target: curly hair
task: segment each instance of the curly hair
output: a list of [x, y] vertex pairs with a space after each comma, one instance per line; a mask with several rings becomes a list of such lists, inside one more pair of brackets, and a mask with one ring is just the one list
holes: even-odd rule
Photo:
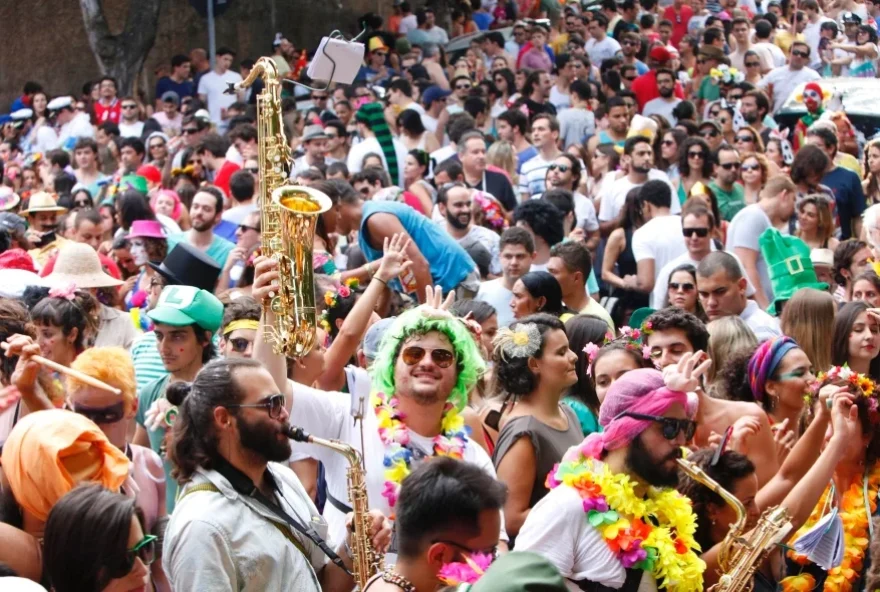
[[[13, 335], [18, 334], [26, 335], [35, 338], [36, 334], [33, 326], [30, 322], [28, 311], [20, 301], [5, 299], [0, 299], [0, 342], [4, 342]], [[1, 355], [0, 360], [0, 384], [7, 385], [18, 361], [18, 356], [11, 356]]]
[[542, 238], [548, 246], [552, 246], [562, 241], [564, 237], [563, 217], [558, 208], [546, 201], [538, 199], [527, 200], [516, 207], [513, 214], [514, 223], [525, 222], [529, 227], [536, 237]]
[[666, 308], [655, 312], [648, 317], [646, 321], [652, 324], [651, 331], [660, 331], [670, 329], [679, 329], [683, 330], [694, 351], [708, 351], [709, 334], [704, 324], [694, 315], [682, 309], [674, 308]]
[[[118, 347], [95, 347], [86, 349], [71, 363], [71, 369], [102, 381], [121, 390], [126, 412], [130, 412], [137, 399], [137, 392], [134, 367], [131, 356], [125, 349]], [[81, 390], [91, 388], [72, 375], [65, 379], [68, 395], [72, 396]]]
[[540, 359], [543, 355], [546, 334], [553, 330], [561, 330], [565, 333], [565, 326], [558, 318], [552, 315], [543, 313], [537, 313], [523, 318], [511, 324], [510, 329], [515, 331], [518, 325], [532, 324], [536, 326], [541, 337], [541, 341], [538, 350], [533, 356], [523, 357], [506, 356], [498, 347], [493, 353], [494, 367], [496, 380], [499, 386], [506, 392], [508, 397], [520, 398], [529, 394], [534, 391], [538, 383], [538, 379], [528, 366], [530, 358]]
[[703, 152], [702, 167], [701, 173], [703, 178], [709, 179], [712, 175], [712, 167], [711, 150], [707, 142], [701, 138], [697, 137], [689, 137], [680, 145], [679, 152], [679, 170], [683, 178], [690, 174], [690, 167], [688, 161], [688, 151], [695, 146], [699, 146]]
[[373, 373], [373, 388], [378, 391], [391, 394], [396, 391], [394, 375], [396, 362], [403, 344], [412, 336], [438, 332], [446, 336], [451, 342], [456, 358], [457, 379], [448, 399], [460, 412], [467, 405], [470, 391], [486, 369], [478, 346], [464, 323], [457, 319], [428, 317], [419, 306], [399, 315], [382, 341], [379, 351], [372, 367]]
[[748, 374], [748, 364], [754, 352], [755, 347], [744, 347], [729, 354], [725, 362], [715, 373], [712, 388], [712, 395], [718, 398], [734, 401], [755, 402], [755, 398], [752, 392]]
[[845, 270], [848, 271], [856, 254], [863, 249], [868, 248], [868, 244], [863, 241], [852, 238], [839, 243], [834, 252], [833, 265], [833, 273], [835, 282], [841, 286], [846, 285], [847, 278], [841, 273]]

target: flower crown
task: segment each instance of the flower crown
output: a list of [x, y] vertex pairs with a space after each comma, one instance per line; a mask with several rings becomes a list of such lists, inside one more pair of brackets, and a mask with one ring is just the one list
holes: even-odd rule
[[745, 80], [744, 74], [737, 69], [726, 65], [727, 64], [722, 64], [715, 68], [711, 69], [709, 74], [712, 79], [727, 84], [737, 84]]
[[651, 332], [650, 323], [646, 323], [641, 329], [634, 329], [628, 326], [624, 326], [620, 328], [620, 335], [616, 338], [611, 331], [606, 332], [604, 340], [601, 347], [596, 343], [588, 343], [583, 349], [589, 362], [587, 370], [587, 374], [591, 376], [593, 363], [598, 354], [600, 348], [615, 342], [621, 343], [626, 349], [640, 355], [647, 360], [651, 360], [651, 352], [649, 347], [642, 342], [642, 337]]
[[841, 366], [835, 366], [826, 372], [820, 372], [815, 381], [811, 384], [809, 392], [805, 397], [808, 404], [812, 404], [818, 396], [820, 389], [830, 384], [840, 384], [845, 383], [851, 393], [867, 398], [871, 423], [876, 424], [880, 423], [880, 404], [878, 404], [878, 393], [875, 383], [869, 376], [855, 372], [845, 364]]
[[325, 307], [321, 314], [319, 323], [326, 332], [330, 333], [329, 311], [339, 306], [342, 299], [350, 297], [353, 291], [359, 287], [359, 282], [357, 278], [352, 277], [347, 279], [341, 284], [337, 284], [335, 291], [331, 290], [325, 291], [324, 298]]
[[539, 329], [535, 323], [516, 323], [507, 328], [503, 328], [499, 330], [493, 342], [495, 352], [499, 352], [502, 359], [506, 360], [510, 358], [526, 358], [534, 356], [541, 348], [541, 337]]

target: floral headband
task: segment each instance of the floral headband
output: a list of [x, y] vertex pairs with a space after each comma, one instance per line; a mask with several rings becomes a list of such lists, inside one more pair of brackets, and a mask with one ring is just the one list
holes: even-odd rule
[[338, 307], [340, 303], [340, 299], [351, 297], [352, 291], [358, 289], [359, 283], [357, 278], [352, 277], [337, 285], [335, 292], [331, 290], [326, 291], [324, 295], [325, 308], [321, 315], [319, 322], [322, 328], [329, 334], [331, 331], [329, 319], [329, 311], [334, 308]]
[[500, 357], [506, 361], [511, 358], [526, 358], [534, 356], [541, 348], [541, 337], [539, 329], [535, 323], [515, 323], [511, 327], [500, 329], [493, 341], [495, 353], [500, 353]]
[[878, 404], [878, 394], [875, 383], [869, 376], [855, 372], [845, 364], [841, 366], [835, 366], [826, 372], [819, 372], [816, 381], [811, 384], [810, 389], [805, 399], [808, 404], [812, 404], [818, 396], [820, 389], [827, 385], [845, 383], [849, 388], [850, 392], [868, 399], [869, 416], [872, 424], [880, 424], [880, 404]]
[[[606, 345], [616, 342], [622, 344], [624, 348], [641, 356], [647, 360], [651, 360], [651, 352], [650, 347], [642, 343], [642, 337], [647, 334], [644, 325], [642, 329], [634, 329], [627, 326], [620, 327], [620, 333], [619, 337], [615, 337], [610, 330], [605, 335], [604, 341], [601, 347], [596, 343], [589, 343], [581, 350], [586, 354], [588, 361], [587, 375], [592, 376], [593, 367], [593, 363], [598, 354], [599, 350]], [[650, 326], [647, 331], [650, 332]]]
[[65, 285], [53, 287], [48, 292], [49, 297], [66, 299], [71, 302], [75, 300], [77, 287], [72, 282]]

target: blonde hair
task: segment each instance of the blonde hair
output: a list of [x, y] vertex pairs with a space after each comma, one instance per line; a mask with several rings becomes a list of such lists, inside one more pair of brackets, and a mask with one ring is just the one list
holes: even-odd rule
[[517, 154], [511, 142], [499, 141], [493, 143], [488, 150], [487, 155], [487, 164], [499, 167], [507, 172], [511, 179], [511, 183], [515, 186], [518, 182], [516, 173], [517, 159]]
[[[121, 390], [126, 412], [130, 412], [136, 400], [136, 384], [134, 367], [130, 355], [125, 349], [118, 347], [97, 347], [87, 349], [77, 356], [71, 365], [71, 368], [108, 384]], [[86, 388], [93, 388], [71, 376], [67, 376], [66, 383], [68, 394], [72, 395]]]
[[718, 371], [723, 367], [733, 354], [744, 349], [753, 349], [757, 347], [758, 342], [754, 334], [745, 322], [739, 316], [726, 316], [708, 323], [707, 328], [709, 335], [708, 354], [712, 362], [707, 375], [709, 382], [713, 382]]
[[832, 361], [831, 348], [835, 325], [836, 305], [833, 297], [830, 293], [810, 288], [802, 288], [796, 292], [785, 305], [781, 317], [781, 328], [783, 333], [796, 341], [799, 346], [807, 355], [816, 371], [826, 371], [831, 367]]

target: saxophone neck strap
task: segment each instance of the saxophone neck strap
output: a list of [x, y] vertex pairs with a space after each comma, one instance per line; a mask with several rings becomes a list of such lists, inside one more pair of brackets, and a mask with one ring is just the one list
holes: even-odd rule
[[[302, 522], [289, 514], [278, 504], [266, 497], [256, 486], [250, 478], [223, 458], [214, 459], [213, 468], [229, 481], [234, 490], [241, 495], [246, 496], [257, 502], [268, 510], [294, 530], [311, 541], [338, 567], [346, 574], [353, 575], [341, 558], [314, 529], [310, 524]], [[280, 488], [267, 467], [264, 477], [267, 481], [279, 499], [284, 499]]]

